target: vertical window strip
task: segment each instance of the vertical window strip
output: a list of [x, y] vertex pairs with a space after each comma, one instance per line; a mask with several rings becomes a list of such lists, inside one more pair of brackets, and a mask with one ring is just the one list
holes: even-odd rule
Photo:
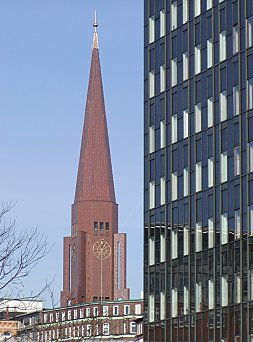
[[188, 286], [184, 286], [184, 315], [190, 314], [189, 313], [189, 291], [187, 287]]
[[189, 120], [188, 110], [187, 109], [183, 111], [183, 120], [184, 128], [183, 132], [184, 130], [183, 134], [184, 138], [187, 138], [189, 134], [188, 124]]
[[149, 44], [150, 44], [155, 41], [155, 17], [153, 16], [149, 18]]
[[196, 192], [201, 191], [202, 187], [202, 164], [203, 163], [200, 162], [196, 163], [195, 168], [195, 180], [196, 186], [195, 184], [196, 190]]
[[253, 16], [252, 16], [247, 19], [247, 47], [249, 48], [253, 46]]
[[202, 125], [201, 108], [201, 103], [195, 105], [195, 133], [197, 133], [201, 131]]
[[177, 114], [176, 114], [172, 116], [171, 119], [171, 142], [172, 144], [176, 142], [177, 142]]
[[188, 20], [188, 0], [183, 0], [183, 24], [185, 24]]
[[208, 221], [208, 248], [213, 248], [214, 246], [214, 235], [215, 237], [214, 231], [214, 227], [213, 218], [209, 218]]
[[240, 174], [240, 147], [236, 147], [234, 150], [234, 175], [236, 176]]
[[171, 243], [171, 258], [174, 259], [178, 257], [178, 237], [177, 230], [172, 230], [171, 234], [172, 232], [171, 238], [172, 236]]
[[240, 239], [241, 235], [241, 229], [240, 214], [240, 210], [235, 210], [235, 214], [234, 218], [235, 222], [235, 239]]
[[222, 91], [224, 92], [220, 93], [220, 120], [221, 122], [226, 120], [227, 118], [227, 100], [226, 91]]
[[196, 312], [200, 312], [202, 308], [202, 283], [200, 282], [195, 284], [195, 310]]
[[165, 120], [161, 120], [163, 121], [160, 121], [160, 147], [161, 149], [165, 147], [166, 145], [166, 127]]
[[153, 209], [155, 206], [155, 181], [151, 181], [149, 184], [149, 209]]
[[188, 74], [189, 66], [189, 61], [188, 52], [184, 52], [186, 53], [183, 53], [183, 81], [187, 80], [189, 76]]
[[160, 204], [163, 205], [165, 204], [165, 200], [166, 186], [165, 176], [164, 176], [160, 178]]
[[173, 288], [172, 291], [172, 295], [171, 300], [172, 298], [171, 313], [172, 317], [176, 317], [178, 314], [178, 292], [177, 288]]
[[195, 235], [195, 244], [196, 252], [198, 252], [202, 250], [202, 227], [201, 222], [197, 222], [196, 224]]
[[160, 10], [160, 37], [163, 37], [166, 33], [166, 14], [164, 8], [161, 12]]
[[166, 87], [166, 70], [165, 65], [161, 65], [160, 68], [160, 92], [164, 92]]
[[155, 126], [153, 125], [149, 127], [149, 153], [153, 153], [155, 150]]
[[208, 159], [208, 187], [212, 187], [214, 184], [214, 164], [213, 157], [212, 157]]
[[194, 9], [194, 13], [195, 17], [199, 16], [201, 13], [201, 0], [194, 0], [195, 4]]
[[175, 2], [171, 4], [171, 30], [173, 30], [177, 28], [177, 3], [175, 0]]
[[247, 106], [248, 110], [249, 110], [253, 109], [253, 78], [252, 78], [248, 80], [247, 85]]
[[173, 173], [172, 172], [171, 182], [172, 186], [171, 193], [172, 201], [176, 200], [177, 198], [177, 172]]
[[177, 58], [176, 58], [172, 60], [171, 61], [171, 86], [175, 86], [177, 83]]
[[238, 25], [234, 25], [236, 26], [233, 26], [233, 54], [237, 53], [239, 50], [239, 36]]
[[195, 74], [197, 74], [201, 72], [201, 45], [199, 45], [195, 47]]
[[151, 266], [155, 264], [155, 245], [154, 236], [151, 236], [149, 239], [149, 266]]
[[228, 243], [228, 218], [227, 213], [223, 213], [221, 216], [220, 228], [221, 234], [221, 244], [225, 244]]
[[150, 98], [154, 97], [155, 93], [155, 74], [154, 70], [152, 71], [150, 71], [149, 74], [149, 96]]
[[221, 153], [220, 162], [220, 169], [221, 179], [221, 183], [226, 182], [227, 180], [227, 152], [225, 151]]
[[240, 111], [239, 106], [239, 85], [237, 85], [233, 87], [233, 113], [234, 115], [238, 115], [239, 113], [239, 109]]
[[209, 68], [213, 66], [213, 39], [209, 39], [207, 42], [207, 68]]
[[184, 192], [184, 196], [188, 196], [189, 194], [189, 170], [187, 166], [185, 169], [184, 167], [183, 174]]
[[188, 255], [189, 253], [189, 231], [188, 226], [184, 226], [183, 236], [184, 240], [184, 256]]
[[207, 107], [208, 123], [208, 128], [213, 126], [213, 121], [214, 123], [213, 116], [214, 116], [213, 113], [213, 99], [212, 97], [208, 99], [207, 102]]
[[223, 306], [227, 306], [228, 304], [228, 280], [227, 275], [223, 275], [221, 279], [221, 305]]
[[214, 280], [209, 280], [208, 283], [208, 308], [210, 309], [214, 309]]
[[226, 31], [224, 31], [220, 33], [220, 45], [219, 43], [220, 51], [220, 62], [224, 61], [226, 58]]

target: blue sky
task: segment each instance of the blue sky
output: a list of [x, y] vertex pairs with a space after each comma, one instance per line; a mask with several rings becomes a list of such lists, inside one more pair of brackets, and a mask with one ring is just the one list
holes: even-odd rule
[[143, 177], [142, 162], [143, 142], [142, 138], [143, 110], [143, 5], [141, 0], [120, 1], [116, 0], [99, 1], [69, 0], [0, 0], [0, 118], [0, 154], [1, 158], [0, 179], [0, 202], [18, 202], [8, 218], [17, 218], [17, 226], [20, 230], [36, 226], [45, 235], [53, 246], [52, 250], [25, 282], [23, 294], [27, 295], [39, 288], [47, 280], [54, 279], [55, 302], [57, 301], [62, 285], [62, 251], [63, 237], [70, 234], [70, 207], [73, 202], [89, 72], [93, 31], [93, 18], [95, 8], [98, 14], [100, 54], [116, 194], [119, 205], [119, 230], [128, 234], [128, 285], [131, 289], [132, 298], [139, 297], [142, 286], [142, 197]]

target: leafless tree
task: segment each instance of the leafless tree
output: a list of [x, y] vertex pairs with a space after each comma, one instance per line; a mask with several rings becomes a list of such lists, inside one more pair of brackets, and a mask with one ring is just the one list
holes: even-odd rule
[[8, 215], [14, 204], [10, 204], [4, 205], [0, 209], [0, 291], [2, 299], [5, 296], [10, 294], [11, 289], [15, 288], [17, 289], [22, 287], [24, 278], [28, 276], [41, 259], [45, 256], [48, 251], [46, 238], [35, 228], [31, 228], [30, 230], [18, 231], [16, 227], [16, 220], [8, 220]]

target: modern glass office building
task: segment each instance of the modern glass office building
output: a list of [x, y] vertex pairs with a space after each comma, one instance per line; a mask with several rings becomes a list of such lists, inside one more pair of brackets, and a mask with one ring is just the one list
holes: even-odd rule
[[253, 341], [253, 0], [144, 0], [145, 50], [144, 84], [145, 88], [144, 117], [145, 150], [144, 163], [145, 167], [144, 188], [145, 198], [144, 221], [144, 276], [145, 298], [145, 341]]

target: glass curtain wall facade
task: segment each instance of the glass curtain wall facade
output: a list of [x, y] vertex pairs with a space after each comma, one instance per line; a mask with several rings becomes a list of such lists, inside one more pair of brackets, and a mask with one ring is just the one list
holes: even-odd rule
[[144, 155], [144, 235], [145, 341], [253, 341], [253, 0], [144, 0], [145, 11], [144, 16], [145, 33], [144, 52], [144, 134], [145, 140]]

